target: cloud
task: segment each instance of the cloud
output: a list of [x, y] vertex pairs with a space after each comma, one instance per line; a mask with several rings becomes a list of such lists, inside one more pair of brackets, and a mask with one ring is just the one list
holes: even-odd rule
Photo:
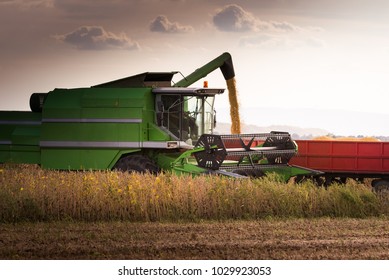
[[55, 36], [59, 41], [63, 42], [68, 43], [74, 46], [78, 49], [87, 50], [98, 50], [117, 49], [136, 50], [140, 48], [139, 44], [135, 41], [133, 41], [127, 37], [124, 33], [119, 35], [113, 34], [115, 33], [105, 31], [103, 27], [99, 26], [82, 26], [69, 33], [62, 35]]
[[272, 21], [269, 23], [271, 28], [275, 29], [275, 30], [288, 32], [299, 31], [300, 29], [300, 28], [294, 25], [287, 22], [278, 22]]
[[189, 26], [182, 25], [177, 22], [170, 22], [168, 18], [164, 15], [160, 15], [155, 18], [155, 19], [151, 21], [150, 26], [150, 31], [154, 32], [167, 33], [185, 33], [193, 31], [193, 27]]
[[281, 22], [277, 21], [263, 21], [256, 17], [251, 13], [245, 10], [240, 5], [232, 4], [223, 7], [223, 8], [217, 11], [213, 18], [213, 25], [219, 30], [225, 32], [237, 32], [249, 34], [240, 38], [238, 42], [240, 47], [249, 48], [276, 50], [304, 48], [306, 47], [315, 48], [319, 48], [325, 46], [324, 42], [314, 36], [318, 33], [324, 31], [321, 28], [311, 27], [304, 28], [285, 21]]
[[221, 31], [230, 32], [246, 32], [250, 31], [257, 32], [261, 31], [282, 32], [289, 32], [298, 31], [300, 28], [290, 23], [286, 22], [267, 21], [263, 21], [255, 17], [252, 13], [248, 12], [238, 5], [234, 4], [230, 4], [217, 11], [213, 18], [213, 22], [216, 27]]
[[251, 31], [256, 30], [257, 26], [257, 19], [250, 13], [244, 10], [239, 6], [235, 4], [231, 4], [233, 5], [228, 5], [223, 8], [216, 13], [213, 18], [213, 22], [216, 27], [221, 31], [234, 32], [238, 32]]

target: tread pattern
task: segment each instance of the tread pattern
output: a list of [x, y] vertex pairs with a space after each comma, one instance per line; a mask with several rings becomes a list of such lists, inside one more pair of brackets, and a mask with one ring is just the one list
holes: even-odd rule
[[155, 174], [159, 172], [159, 168], [158, 167], [151, 159], [146, 156], [140, 155], [128, 155], [123, 157], [115, 164], [114, 169], [117, 170], [126, 172], [134, 172], [145, 173], [149, 172], [150, 173]]

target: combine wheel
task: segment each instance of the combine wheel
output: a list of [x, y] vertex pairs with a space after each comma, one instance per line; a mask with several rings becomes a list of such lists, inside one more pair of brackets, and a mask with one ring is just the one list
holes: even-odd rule
[[145, 156], [141, 155], [128, 155], [123, 157], [115, 164], [114, 169], [115, 170], [131, 172], [147, 173], [148, 172], [154, 174], [158, 173], [159, 169], [157, 165], [149, 158]]
[[371, 182], [373, 188], [376, 193], [389, 193], [389, 180], [381, 179], [375, 179], [377, 180], [373, 180], [372, 183]]

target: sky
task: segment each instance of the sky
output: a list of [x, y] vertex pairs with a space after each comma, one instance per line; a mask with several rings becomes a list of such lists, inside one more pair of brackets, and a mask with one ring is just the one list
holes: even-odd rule
[[[321, 128], [338, 135], [389, 135], [389, 78], [389, 1], [385, 0], [238, 0], [232, 1], [216, 0], [0, 0], [0, 110], [29, 110], [29, 96], [35, 92], [47, 92], [56, 88], [86, 87], [148, 71], [181, 71], [185, 76], [224, 52], [229, 52], [232, 56], [235, 69], [242, 119], [244, 123], [262, 126], [271, 125], [288, 125]], [[228, 95], [217, 96], [216, 107], [219, 122], [228, 122]], [[216, 71], [205, 77], [210, 87], [226, 88], [221, 71]], [[174, 76], [175, 81], [181, 80], [181, 76]], [[201, 86], [202, 80], [193, 86]]]

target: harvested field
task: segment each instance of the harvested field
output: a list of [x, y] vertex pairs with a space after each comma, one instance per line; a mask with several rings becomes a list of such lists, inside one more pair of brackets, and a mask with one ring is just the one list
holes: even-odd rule
[[77, 223], [63, 222], [41, 223], [0, 224], [0, 259], [172, 259], [309, 259], [389, 259], [389, 223], [388, 219], [374, 218], [365, 219], [321, 218], [319, 219], [294, 219], [243, 221], [208, 222], [190, 223], [139, 223], [121, 222]]

